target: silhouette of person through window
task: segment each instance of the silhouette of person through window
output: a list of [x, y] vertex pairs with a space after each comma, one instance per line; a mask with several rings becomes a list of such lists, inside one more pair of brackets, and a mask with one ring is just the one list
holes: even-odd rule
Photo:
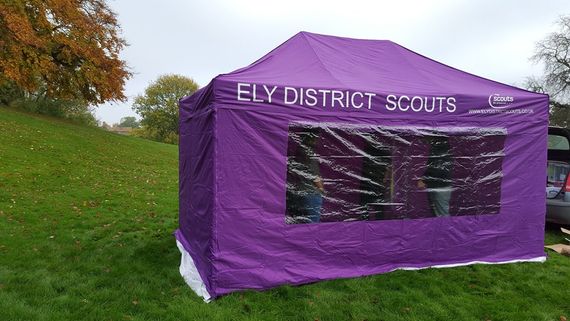
[[452, 190], [452, 177], [453, 161], [447, 136], [432, 136], [428, 138], [430, 150], [425, 173], [417, 184], [419, 188], [427, 191], [430, 208], [434, 216], [450, 216], [449, 208]]

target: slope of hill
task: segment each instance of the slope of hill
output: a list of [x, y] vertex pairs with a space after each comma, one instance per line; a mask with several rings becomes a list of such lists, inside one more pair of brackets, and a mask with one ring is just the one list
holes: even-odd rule
[[[80, 126], [54, 119], [29, 115], [0, 108], [0, 221], [0, 320], [65, 319], [81, 320], [86, 315], [95, 320], [118, 319], [141, 308], [148, 295], [171, 296], [184, 285], [177, 272], [178, 254], [171, 234], [177, 224], [177, 176], [178, 170], [177, 147], [110, 133], [100, 129]], [[112, 316], [118, 306], [122, 313]]]
[[[203, 303], [184, 283], [178, 272], [179, 256], [172, 234], [177, 225], [177, 147], [110, 133], [99, 129], [82, 127], [58, 120], [25, 114], [0, 108], [0, 320], [337, 320], [562, 320], [570, 314], [568, 295], [570, 259], [553, 253], [545, 264], [533, 263], [405, 271], [349, 280], [338, 280], [297, 287], [286, 286], [264, 292], [246, 292], [229, 295], [209, 304]], [[552, 228], [547, 234], [547, 243], [564, 242], [561, 234]]]

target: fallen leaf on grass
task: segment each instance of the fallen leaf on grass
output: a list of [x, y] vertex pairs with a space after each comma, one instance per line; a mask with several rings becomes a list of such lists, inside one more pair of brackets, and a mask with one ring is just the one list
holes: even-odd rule
[[556, 244], [552, 245], [549, 245], [545, 246], [545, 247], [555, 251], [560, 254], [567, 256], [570, 256], [570, 245], [560, 244]]

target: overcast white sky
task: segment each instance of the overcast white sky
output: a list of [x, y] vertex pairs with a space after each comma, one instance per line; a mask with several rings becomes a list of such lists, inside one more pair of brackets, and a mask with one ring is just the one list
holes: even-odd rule
[[193, 78], [201, 86], [205, 86], [214, 77], [248, 65], [299, 31], [306, 31], [347, 37], [391, 40], [419, 53], [462, 70], [505, 83], [520, 85], [527, 76], [541, 74], [541, 66], [532, 64], [528, 59], [533, 53], [535, 43], [556, 29], [555, 22], [559, 16], [570, 14], [570, 0], [537, 1], [533, 0], [434, 0], [430, 1], [414, 0], [369, 1], [365, 0], [337, 1], [286, 0], [274, 1], [253, 0], [225, 1], [164, 0], [160, 1], [110, 0], [109, 4], [116, 12], [123, 30], [123, 35], [130, 44], [121, 55], [135, 74], [126, 84], [126, 95], [131, 99], [127, 102], [99, 106], [96, 111], [98, 119], [114, 124], [125, 116], [137, 115], [131, 110], [132, 98], [142, 93], [147, 85], [162, 74], [175, 73]]

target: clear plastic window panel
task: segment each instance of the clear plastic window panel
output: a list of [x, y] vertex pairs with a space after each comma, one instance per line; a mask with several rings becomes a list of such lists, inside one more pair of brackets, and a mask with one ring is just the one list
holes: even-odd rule
[[352, 125], [332, 123], [292, 123], [289, 127], [287, 159], [286, 223], [291, 224], [369, 220], [413, 219], [470, 215], [491, 215], [500, 213], [502, 170], [506, 132], [504, 128], [457, 127], [399, 127]]

